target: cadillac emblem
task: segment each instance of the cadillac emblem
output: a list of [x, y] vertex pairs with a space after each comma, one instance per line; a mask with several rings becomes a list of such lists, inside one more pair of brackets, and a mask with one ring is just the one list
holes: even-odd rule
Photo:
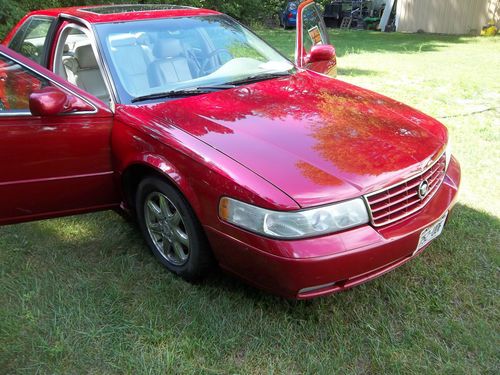
[[421, 200], [422, 200], [428, 195], [430, 186], [427, 180], [426, 180], [422, 182], [421, 182], [418, 188], [418, 195]]

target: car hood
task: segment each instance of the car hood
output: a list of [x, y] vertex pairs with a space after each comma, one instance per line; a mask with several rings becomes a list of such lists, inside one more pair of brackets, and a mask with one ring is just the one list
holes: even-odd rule
[[154, 117], [156, 126], [174, 126], [194, 136], [240, 163], [271, 183], [293, 198], [302, 207], [308, 207], [347, 199], [371, 192], [400, 181], [423, 169], [443, 151], [447, 141], [447, 132], [445, 127], [437, 121], [394, 100], [355, 86], [309, 72], [302, 72], [288, 77], [270, 80], [232, 89], [194, 97], [134, 107], [144, 115]]

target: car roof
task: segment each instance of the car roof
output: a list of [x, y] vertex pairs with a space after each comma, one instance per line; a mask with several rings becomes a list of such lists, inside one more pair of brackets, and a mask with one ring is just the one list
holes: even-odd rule
[[173, 5], [161, 4], [121, 4], [119, 5], [89, 6], [80, 6], [42, 10], [32, 12], [28, 15], [49, 16], [56, 17], [65, 15], [79, 18], [93, 24], [100, 23], [121, 22], [150, 19], [197, 16], [214, 15], [221, 14], [219, 12], [207, 9]]

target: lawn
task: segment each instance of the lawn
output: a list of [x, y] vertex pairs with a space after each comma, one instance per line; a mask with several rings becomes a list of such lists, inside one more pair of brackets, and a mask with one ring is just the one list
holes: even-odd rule
[[[308, 302], [290, 302], [265, 294], [217, 271], [203, 285], [190, 285], [164, 271], [147, 249], [135, 228], [113, 212], [39, 222], [0, 228], [0, 373], [83, 373], [104, 374], [125, 373], [288, 374], [377, 373], [495, 374], [500, 366], [499, 297], [500, 237], [500, 187], [498, 169], [500, 158], [500, 39], [354, 32], [332, 32], [339, 57], [339, 79], [369, 88], [405, 102], [438, 118], [449, 127], [455, 154], [462, 164], [463, 180], [460, 201], [443, 236], [417, 259], [374, 281], [344, 293]], [[260, 31], [261, 35], [287, 55], [293, 54], [294, 33], [282, 31]]]

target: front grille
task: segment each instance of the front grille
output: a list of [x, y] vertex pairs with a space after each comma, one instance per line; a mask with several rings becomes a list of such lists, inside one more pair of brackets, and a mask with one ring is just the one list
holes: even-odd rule
[[[403, 182], [388, 188], [365, 196], [367, 202], [370, 209], [372, 224], [378, 227], [390, 224], [402, 219], [422, 209], [432, 198], [439, 188], [444, 178], [446, 171], [446, 156], [444, 153], [435, 163], [422, 173]], [[419, 193], [419, 189], [425, 180], [428, 184], [428, 192], [423, 198]]]

